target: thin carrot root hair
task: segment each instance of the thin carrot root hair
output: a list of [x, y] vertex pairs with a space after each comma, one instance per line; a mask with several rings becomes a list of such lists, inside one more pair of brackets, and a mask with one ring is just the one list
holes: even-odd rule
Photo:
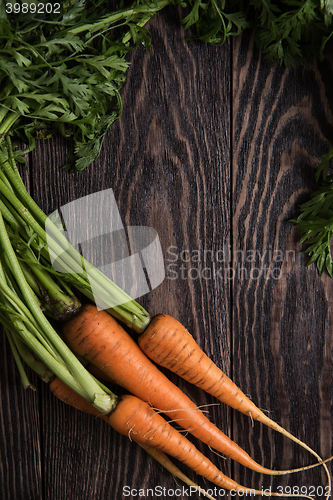
[[[331, 490], [331, 477], [325, 462], [312, 448], [289, 432], [269, 417], [253, 403], [221, 369], [217, 367], [201, 349], [192, 336], [180, 322], [168, 315], [160, 314], [153, 318], [146, 330], [138, 338], [138, 343], [142, 351], [153, 361], [163, 367], [168, 369], [189, 382], [215, 397], [220, 401], [250, 417], [252, 421], [257, 420], [295, 442], [314, 456], [323, 466], [327, 475], [329, 490]], [[294, 469], [295, 472], [302, 469]]]
[[[180, 471], [170, 460], [166, 454], [170, 455], [182, 462], [204, 478], [222, 488], [241, 493], [249, 492], [253, 495], [263, 495], [263, 491], [243, 486], [225, 475], [187, 439], [173, 428], [145, 402], [132, 395], [126, 395], [119, 398], [117, 406], [109, 415], [102, 415], [84, 399], [67, 386], [56, 377], [49, 385], [51, 391], [57, 398], [79, 410], [89, 413], [103, 419], [122, 435], [128, 435], [128, 429], [132, 429], [133, 440], [139, 444], [145, 449], [171, 473], [186, 483], [193, 486], [208, 498], [216, 500]], [[312, 496], [301, 494], [293, 494], [287, 496], [314, 500]], [[270, 496], [283, 496], [278, 492], [270, 492]], [[149, 433], [150, 437], [146, 438]]]
[[200, 494], [207, 498], [211, 500], [217, 500], [212, 496], [193, 481], [189, 478], [169, 459], [167, 455], [160, 450], [156, 448], [150, 446], [146, 444], [140, 444], [140, 446], [158, 462], [176, 478], [180, 479], [183, 482], [189, 486], [196, 489]]

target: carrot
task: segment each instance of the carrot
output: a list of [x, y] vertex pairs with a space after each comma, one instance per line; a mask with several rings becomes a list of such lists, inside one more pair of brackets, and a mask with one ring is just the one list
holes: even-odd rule
[[227, 375], [223, 373], [201, 349], [192, 336], [182, 324], [172, 317], [164, 314], [159, 314], [153, 318], [149, 326], [138, 338], [138, 343], [142, 351], [157, 364], [168, 369], [184, 379], [212, 395], [220, 401], [281, 433], [302, 446], [312, 453], [314, 451], [271, 419], [253, 403]]
[[191, 491], [193, 489], [197, 491], [204, 496], [212, 500], [217, 500], [185, 475], [169, 458], [165, 453], [158, 449], [147, 444], [140, 443], [140, 446], [167, 470], [174, 476], [181, 480], [186, 484], [191, 487]]
[[[235, 481], [225, 475], [186, 438], [168, 423], [160, 414], [156, 412], [147, 403], [132, 395], [125, 395], [119, 398], [116, 408], [108, 415], [102, 415], [84, 399], [67, 386], [60, 379], [56, 378], [50, 384], [50, 390], [59, 399], [85, 412], [91, 413], [103, 419], [118, 432], [145, 447], [149, 446], [151, 451], [156, 450], [163, 453], [163, 462], [165, 453], [172, 456], [189, 467], [199, 475], [220, 487], [237, 492], [243, 495], [245, 492], [257, 495], [263, 495], [262, 491], [242, 486]], [[281, 494], [272, 492], [271, 496], [281, 496]], [[311, 498], [305, 495], [290, 495]]]
[[247, 467], [257, 472], [272, 475], [278, 475], [287, 471], [278, 471], [269, 469], [257, 463], [240, 447], [215, 426], [180, 389], [171, 382], [146, 356], [140, 349], [136, 343], [115, 320], [105, 310], [98, 310], [94, 305], [85, 305], [80, 313], [64, 325], [62, 329], [62, 335], [71, 350], [88, 361], [101, 370], [117, 384], [165, 414], [203, 442], [220, 452]]
[[90, 363], [89, 363], [86, 368], [92, 375], [102, 381], [110, 382], [112, 384], [117, 385], [117, 384], [114, 378], [110, 378], [112, 377], [106, 375], [101, 369], [97, 368], [94, 364]]
[[[318, 461], [322, 461], [321, 457], [307, 445], [275, 422], [259, 409], [221, 369], [216, 366], [213, 362], [201, 349], [192, 336], [182, 324], [172, 317], [164, 314], [159, 314], [153, 318], [146, 330], [138, 338], [138, 343], [142, 351], [157, 364], [168, 369], [184, 379], [200, 388], [231, 407], [279, 432], [304, 448], [316, 457]], [[329, 483], [331, 484], [330, 476], [327, 468], [324, 464]]]
[[[81, 411], [82, 411], [103, 419], [110, 424], [108, 416], [101, 415], [99, 411], [66, 385], [56, 376], [49, 385], [51, 391], [57, 398]], [[186, 484], [197, 490], [206, 497], [212, 500], [216, 500], [203, 489], [184, 474], [169, 458], [164, 452], [160, 449], [142, 441], [143, 442], [137, 443], [149, 454], [167, 470], [174, 476], [178, 478]], [[107, 381], [107, 376], [103, 378]]]

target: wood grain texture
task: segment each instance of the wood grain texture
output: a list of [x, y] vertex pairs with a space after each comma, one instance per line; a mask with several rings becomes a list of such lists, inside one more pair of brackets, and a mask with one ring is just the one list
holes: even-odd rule
[[[288, 221], [296, 212], [296, 207], [313, 187], [313, 173], [319, 157], [328, 149], [333, 137], [333, 103], [331, 91], [333, 60], [329, 53], [325, 61], [292, 71], [278, 67], [269, 69], [247, 34], [217, 47], [186, 41], [177, 11], [169, 7], [149, 23], [153, 44], [151, 54], [140, 47], [133, 53], [127, 79], [122, 92], [124, 107], [122, 118], [108, 133], [99, 160], [78, 175], [60, 169], [66, 161], [65, 152], [70, 152], [70, 144], [58, 138], [38, 143], [29, 161], [30, 180], [26, 179], [34, 199], [48, 213], [77, 198], [109, 188], [113, 188], [123, 223], [127, 226], [151, 226], [158, 232], [165, 260], [166, 278], [160, 286], [138, 301], [153, 315], [160, 312], [172, 314], [185, 324], [203, 348], [257, 403], [291, 431], [326, 457], [332, 453], [332, 280], [318, 276], [313, 266], [306, 270], [295, 230]], [[146, 489], [159, 486], [175, 490], [178, 484], [135, 444], [114, 432], [102, 421], [81, 413], [57, 401], [43, 384], [35, 379], [37, 393], [23, 393], [7, 344], [1, 336], [0, 461], [0, 495], [11, 500], [27, 499], [36, 500], [123, 500], [123, 486]], [[309, 463], [311, 457], [277, 434], [220, 405], [208, 406], [210, 418], [261, 463], [275, 469]], [[326, 485], [325, 478], [320, 470], [278, 479], [264, 478], [217, 456], [201, 444], [195, 444], [228, 474], [241, 483], [257, 487]], [[184, 382], [181, 388], [200, 405], [213, 405], [214, 400]], [[145, 498], [158, 498], [153, 493], [146, 490]], [[176, 498], [188, 498], [185, 492]], [[167, 493], [161, 498], [173, 498]]]
[[[232, 161], [233, 207], [233, 268], [235, 272], [233, 283], [233, 353], [232, 364], [235, 381], [251, 395], [256, 404], [270, 412], [271, 416], [326, 458], [331, 454], [332, 430], [331, 412], [332, 396], [331, 359], [332, 327], [330, 320], [332, 281], [324, 275], [321, 279], [313, 266], [305, 269], [306, 259], [301, 253], [295, 228], [287, 221], [297, 214], [297, 206], [314, 187], [314, 170], [320, 158], [332, 144], [333, 102], [331, 91], [333, 60], [329, 53], [323, 63], [314, 63], [298, 70], [285, 70], [278, 66], [269, 69], [246, 35], [236, 40], [233, 55], [233, 157]], [[281, 469], [309, 463], [310, 455], [301, 452], [297, 446], [264, 428], [253, 427], [246, 419], [241, 425], [235, 414], [235, 438], [260, 461], [273, 468]], [[275, 481], [264, 480], [264, 486], [282, 484], [305, 488], [325, 480], [320, 469]], [[254, 474], [240, 472], [240, 476], [253, 484]]]

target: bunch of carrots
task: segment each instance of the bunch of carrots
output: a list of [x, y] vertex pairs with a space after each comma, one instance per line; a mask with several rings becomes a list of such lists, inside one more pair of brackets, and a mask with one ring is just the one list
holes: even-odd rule
[[[74, 407], [102, 418], [117, 431], [138, 443], [170, 472], [212, 499], [173, 464], [168, 456], [178, 459], [198, 474], [221, 488], [238, 491], [249, 489], [226, 476], [171, 424], [175, 422], [198, 439], [218, 452], [259, 473], [273, 475], [282, 475], [320, 465], [325, 468], [330, 488], [330, 477], [326, 463], [317, 453], [268, 417], [205, 355], [188, 331], [175, 319], [162, 313], [151, 319], [147, 312], [97, 269], [90, 264], [69, 244], [61, 230], [45, 215], [28, 194], [19, 174], [16, 163], [19, 153], [14, 153], [9, 139], [0, 150], [0, 320], [4, 327], [25, 388], [31, 386], [22, 360], [46, 382], [54, 395]], [[263, 467], [212, 423], [204, 413], [175, 385], [159, 370], [156, 364], [166, 368], [212, 395], [218, 400], [281, 433], [309, 451], [316, 459], [315, 464], [291, 470], [273, 470]], [[96, 299], [96, 283], [102, 300], [109, 301], [110, 309], [100, 311], [94, 303]], [[119, 397], [108, 388], [107, 380], [129, 392]], [[62, 269], [72, 271], [60, 273], [51, 266], [55, 255], [61, 260]], [[74, 288], [88, 299], [83, 306], [74, 293]], [[135, 341], [119, 323], [129, 326], [136, 335]], [[261, 491], [250, 488], [252, 492], [261, 495]], [[91, 291], [94, 280], [94, 295]]]

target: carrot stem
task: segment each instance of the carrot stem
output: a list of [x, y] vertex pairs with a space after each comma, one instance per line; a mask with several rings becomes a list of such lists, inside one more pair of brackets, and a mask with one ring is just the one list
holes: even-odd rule
[[[70, 282], [90, 298], [96, 294], [97, 289], [100, 299], [115, 317], [138, 332], [144, 331], [150, 321], [150, 317], [147, 311], [107, 277], [83, 258], [78, 251], [71, 246], [63, 233], [39, 207], [27, 192], [21, 178], [11, 164], [14, 161], [12, 157], [8, 158], [0, 150], [0, 160], [3, 171], [0, 181], [0, 190], [2, 195], [25, 222], [48, 247], [49, 254], [48, 259], [50, 263], [50, 257], [59, 259], [64, 272], [70, 274]], [[91, 293], [94, 288], [94, 295]]]
[[[2, 249], [2, 254], [14, 278], [22, 296], [22, 300], [13, 292], [5, 281], [5, 274], [1, 263], [0, 268], [0, 286], [3, 294], [11, 303], [16, 305], [19, 316], [27, 318], [25, 322], [18, 318], [14, 319], [15, 327], [24, 340], [28, 344], [38, 357], [44, 360], [52, 371], [65, 380], [67, 384], [80, 393], [91, 403], [95, 405], [104, 413], [108, 413], [114, 405], [115, 398], [103, 391], [93, 378], [63, 341], [46, 318], [41, 310], [39, 301], [27, 282], [9, 238], [3, 218], [0, 211], [0, 245]], [[36, 338], [35, 334], [39, 334], [40, 339]], [[53, 353], [58, 352], [58, 359]], [[26, 325], [31, 326], [29, 330]], [[70, 371], [66, 366], [70, 366]]]
[[[26, 279], [36, 294], [45, 305], [45, 309], [50, 311], [55, 318], [62, 321], [74, 314], [78, 311], [81, 306], [80, 302], [77, 298], [64, 283], [57, 284], [51, 277], [42, 267], [34, 254], [29, 247], [28, 247], [23, 250], [18, 249], [18, 254], [23, 256], [20, 265]], [[27, 265], [23, 259], [26, 259], [29, 265]]]
[[37, 358], [24, 342], [15, 334], [17, 333], [13, 331], [13, 339], [18, 350], [19, 354], [26, 364], [40, 377], [42, 381], [49, 384], [54, 377], [53, 373], [40, 358]]
[[85, 31], [90, 31], [93, 29], [92, 33], [101, 30], [104, 26], [109, 27], [111, 23], [113, 24], [118, 23], [123, 20], [125, 20], [138, 13], [146, 14], [147, 15], [145, 23], [157, 12], [165, 7], [165, 6], [170, 5], [170, 0], [158, 0], [160, 1], [155, 3], [144, 5], [136, 5], [132, 7], [128, 8], [122, 9], [110, 15], [106, 15], [100, 22], [91, 24], [79, 25], [78, 27], [70, 28], [68, 31], [71, 33], [76, 34], [81, 33]]
[[6, 331], [7, 338], [9, 342], [13, 355], [15, 361], [20, 375], [22, 384], [24, 389], [30, 388], [34, 390], [36, 390], [36, 389], [33, 384], [31, 384], [24, 368], [22, 362], [12, 335], [9, 329], [8, 328], [4, 331]]
[[[15, 122], [21, 115], [17, 112], [10, 110], [11, 111], [8, 115], [7, 114], [1, 122], [0, 131], [0, 138], [5, 136], [5, 135], [10, 129]], [[2, 107], [2, 109], [9, 111], [9, 109]]]
[[13, 351], [15, 360], [22, 378], [23, 387], [26, 389], [29, 387], [35, 389], [28, 379], [22, 363], [21, 358], [45, 383], [50, 383], [54, 376], [54, 375], [44, 363], [32, 353], [25, 343], [18, 336], [16, 331], [9, 322], [7, 322], [6, 318], [2, 318], [8, 340]]

